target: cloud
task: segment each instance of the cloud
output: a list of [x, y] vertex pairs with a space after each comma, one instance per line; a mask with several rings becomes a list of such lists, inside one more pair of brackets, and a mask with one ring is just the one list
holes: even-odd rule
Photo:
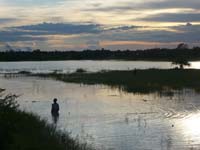
[[13, 18], [0, 18], [0, 24], [9, 23], [17, 21], [19, 19]]
[[142, 14], [142, 11], [147, 10], [153, 10], [160, 9], [158, 10], [165, 9], [170, 9], [175, 8], [175, 9], [179, 8], [199, 10], [200, 6], [199, 0], [183, 0], [179, 1], [175, 0], [163, 0], [159, 1], [155, 0], [143, 1], [137, 2], [133, 1], [129, 0], [131, 1], [126, 1], [122, 3], [113, 3], [113, 5], [96, 5], [98, 6], [93, 5], [92, 7], [84, 8], [83, 11], [91, 11], [96, 12], [94, 11], [101, 12], [116, 12], [120, 13], [128, 11], [132, 11], [132, 10], [136, 11], [140, 11]]
[[121, 49], [119, 50], [132, 49], [130, 50], [137, 49], [151, 48], [160, 47], [164, 47], [173, 48], [175, 47], [180, 43], [174, 42], [167, 43], [163, 42], [165, 43], [159, 42], [154, 42], [138, 41], [102, 41], [101, 43], [102, 47], [106, 48], [107, 49], [116, 50]]
[[141, 19], [139, 20], [148, 21], [163, 22], [200, 22], [200, 13], [161, 13], [163, 14], [151, 15]]
[[[198, 43], [200, 40], [200, 25], [191, 24], [185, 23], [185, 25], [173, 26], [168, 27], [164, 28], [157, 28], [155, 29], [151, 26], [117, 26], [106, 28], [105, 26], [93, 24], [64, 24], [42, 23], [42, 24], [22, 26], [7, 28], [6, 27], [7, 31], [0, 31], [0, 41], [5, 42], [16, 43], [21, 41], [20, 45], [23, 45], [23, 43], [34, 41], [37, 42], [37, 47], [40, 48], [44, 45], [44, 48], [47, 49], [52, 48], [52, 49], [57, 47], [65, 49], [66, 45], [72, 49], [74, 47], [78, 47], [94, 49], [102, 47], [101, 41], [116, 41], [112, 47], [118, 47], [114, 45], [116, 43], [120, 48], [124, 44], [131, 45], [130, 42], [133, 41], [137, 42], [138, 41], [148, 42], [148, 46], [150, 42], [155, 43], [170, 43], [168, 44], [179, 42], [194, 43]], [[123, 41], [121, 45], [117, 41]], [[49, 40], [52, 44], [47, 44]]]
[[125, 6], [104, 6], [98, 7], [86, 8], [82, 9], [82, 11], [97, 12], [122, 12], [132, 10], [136, 7], [132, 6], [127, 6], [129, 5]]
[[9, 43], [4, 43], [0, 45], [0, 50], [3, 51], [32, 51], [32, 48], [30, 47], [34, 47], [33, 43], [29, 42], [26, 42], [22, 44], [20, 42], [18, 43], [13, 44]]
[[131, 25], [133, 26], [122, 26], [109, 28], [107, 31], [124, 31], [133, 29], [142, 28], [144, 27], [140, 26], [135, 26]]
[[[74, 24], [56, 23], [41, 23], [43, 24], [30, 25], [14, 27], [11, 28], [18, 29], [19, 29], [23, 31], [41, 32], [46, 32], [50, 35], [51, 34], [74, 34], [91, 33], [99, 33], [101, 31], [100, 26], [101, 25], [93, 24]], [[42, 33], [44, 34], [46, 33]]]
[[41, 24], [31, 25], [12, 27], [6, 28], [6, 30], [2, 31], [0, 31], [0, 41], [3, 42], [23, 41], [36, 41], [34, 40], [42, 41], [46, 40], [48, 35], [65, 35], [84, 34], [96, 34], [101, 32], [102, 30], [100, 26], [101, 25], [91, 24], [74, 24], [54, 23], [43, 23]]
[[11, 44], [7, 43], [5, 45], [5, 49], [6, 51], [10, 51], [13, 50], [13, 46], [12, 48]]
[[107, 29], [100, 25], [94, 24], [74, 24], [54, 23], [41, 23], [43, 24], [30, 25], [13, 27], [5, 28], [8, 29], [4, 31], [0, 31], [0, 41], [3, 42], [23, 41], [36, 41], [34, 40], [40, 41], [44, 41], [51, 35], [74, 35], [89, 34], [97, 34], [97, 35], [103, 32], [115, 31], [117, 32], [129, 30], [133, 29], [140, 28], [139, 26], [126, 26], [112, 27]]
[[[40, 36], [30, 36], [33, 35], [38, 35], [38, 33], [34, 32], [36, 33], [32, 32], [28, 33], [29, 32], [19, 31], [12, 30], [8, 31], [0, 31], [0, 41], [2, 42], [6, 42], [21, 41], [33, 41], [37, 40], [39, 41], [43, 41], [47, 38]], [[41, 33], [40, 34], [41, 36]]]
[[190, 26], [184, 25], [179, 25], [181, 26], [176, 26], [170, 27], [166, 30], [161, 28], [159, 31], [159, 29], [155, 30], [130, 30], [119, 32], [115, 32], [109, 33], [109, 32], [101, 34], [98, 37], [99, 40], [118, 41], [138, 41], [157, 42], [196, 42], [200, 41], [200, 35], [199, 37], [200, 31], [200, 25], [194, 25]]
[[175, 0], [163, 0], [161, 1], [156, 1], [148, 3], [146, 4], [148, 5], [144, 5], [144, 3], [140, 8], [156, 9], [173, 8], [186, 8], [197, 9], [197, 11], [200, 7], [200, 5], [199, 0], [183, 0], [179, 1]]
[[100, 48], [100, 42], [97, 40], [90, 40], [86, 42], [87, 48], [90, 49], [96, 49]]
[[10, 5], [14, 5], [27, 6], [34, 6], [49, 5], [53, 5], [61, 3], [65, 1], [66, 0], [55, 0], [57, 1], [53, 0], [41, 0], [43, 1], [39, 0], [1, 0], [1, 3], [5, 3]]

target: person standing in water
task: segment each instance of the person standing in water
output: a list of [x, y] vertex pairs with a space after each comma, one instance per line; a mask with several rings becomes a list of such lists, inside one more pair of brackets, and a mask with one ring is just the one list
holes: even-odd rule
[[54, 98], [51, 110], [51, 112], [53, 119], [54, 123], [57, 123], [59, 115], [59, 103], [58, 105], [57, 100], [58, 99]]

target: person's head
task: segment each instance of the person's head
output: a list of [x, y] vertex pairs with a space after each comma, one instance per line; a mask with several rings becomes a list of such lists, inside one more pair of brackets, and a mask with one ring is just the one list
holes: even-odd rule
[[53, 102], [56, 103], [57, 102], [57, 98], [54, 98]]

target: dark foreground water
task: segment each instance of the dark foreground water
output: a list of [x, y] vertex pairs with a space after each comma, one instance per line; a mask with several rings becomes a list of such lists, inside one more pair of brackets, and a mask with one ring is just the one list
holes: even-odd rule
[[175, 92], [175, 95], [170, 94], [167, 96], [161, 96], [158, 94], [131, 94], [104, 86], [85, 86], [77, 84], [72, 84], [55, 81], [48, 79], [46, 80], [38, 78], [22, 77], [7, 79], [0, 77], [0, 88], [6, 88], [8, 93], [13, 93], [21, 95], [18, 101], [20, 104], [22, 109], [33, 112], [52, 123], [52, 119], [50, 114], [51, 102], [54, 97], [58, 98], [61, 109], [58, 123], [58, 127], [71, 133], [71, 135], [89, 143], [100, 149], [133, 150], [190, 150], [200, 149], [200, 95], [190, 90], [185, 90], [181, 92]]

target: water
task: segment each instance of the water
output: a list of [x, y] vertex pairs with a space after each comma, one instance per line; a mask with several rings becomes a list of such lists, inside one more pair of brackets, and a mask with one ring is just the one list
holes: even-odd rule
[[60, 82], [48, 79], [44, 79], [28, 77], [23, 77], [7, 79], [0, 77], [0, 86], [7, 89], [7, 93], [11, 92], [21, 95], [18, 101], [20, 104], [22, 109], [33, 112], [52, 123], [52, 119], [50, 113], [51, 104], [54, 97], [58, 98], [61, 109], [60, 116], [58, 123], [58, 127], [71, 133], [71, 136], [80, 138], [82, 141], [86, 141], [91, 144], [100, 149], [133, 150], [178, 150], [199, 149], [200, 145], [200, 110], [200, 95], [191, 90], [185, 90], [181, 92], [175, 92], [174, 95], [166, 96], [162, 96], [158, 94], [136, 94], [128, 93], [106, 86], [89, 85], [90, 86]]
[[[142, 61], [116, 61], [112, 60], [114, 61], [50, 61], [40, 62], [42, 61], [34, 62], [0, 62], [0, 73], [13, 73], [21, 71], [29, 71], [35, 73], [47, 73], [55, 71], [67, 73], [68, 72], [74, 72], [76, 69], [81, 68], [91, 72], [94, 72], [102, 70], [125, 70], [138, 68], [140, 69], [157, 68], [166, 69], [175, 67], [171, 65], [171, 62], [162, 62]], [[191, 62], [191, 64], [190, 68], [199, 69], [200, 69], [200, 62], [196, 61], [198, 62]]]

